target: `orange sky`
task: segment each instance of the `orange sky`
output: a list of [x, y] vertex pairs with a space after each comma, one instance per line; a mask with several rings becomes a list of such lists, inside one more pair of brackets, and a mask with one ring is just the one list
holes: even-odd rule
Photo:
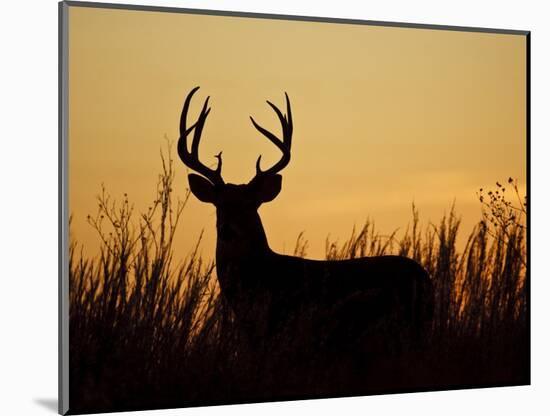
[[[160, 168], [159, 149], [165, 144], [164, 135], [177, 141], [179, 115], [184, 98], [192, 86], [201, 85], [189, 117], [195, 117], [204, 96], [211, 95], [212, 110], [201, 141], [201, 159], [208, 164], [214, 163], [213, 155], [223, 149], [225, 182], [246, 183], [254, 173], [256, 157], [261, 153], [264, 167], [280, 155], [250, 124], [249, 115], [274, 132], [280, 131], [277, 118], [265, 103], [266, 98], [282, 107], [286, 90], [290, 96], [294, 118], [292, 161], [283, 173], [283, 190], [277, 199], [259, 209], [273, 250], [290, 253], [299, 232], [304, 231], [309, 243], [309, 257], [322, 258], [326, 236], [345, 239], [355, 224], [360, 226], [369, 215], [383, 234], [406, 226], [411, 217], [411, 204], [414, 200], [423, 221], [438, 221], [454, 200], [468, 232], [480, 217], [480, 206], [475, 194], [480, 187], [489, 187], [512, 176], [525, 188], [526, 170], [525, 36], [399, 28], [85, 8], [69, 7], [69, 208], [73, 216], [72, 233], [93, 254], [99, 240], [86, 222], [86, 215], [96, 213], [96, 197], [103, 182], [115, 198], [127, 194], [138, 210], [145, 210], [155, 196], [155, 185]], [[185, 255], [204, 228], [203, 254], [211, 256], [215, 242], [215, 208], [191, 198], [183, 217], [183, 229], [176, 240], [177, 252]], [[183, 196], [187, 185], [184, 166], [177, 159], [175, 195]]]

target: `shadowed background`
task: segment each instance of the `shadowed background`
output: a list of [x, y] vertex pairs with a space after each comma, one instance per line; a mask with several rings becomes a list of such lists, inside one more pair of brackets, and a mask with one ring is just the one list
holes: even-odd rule
[[[223, 149], [225, 182], [242, 183], [253, 177], [256, 157], [261, 153], [264, 168], [279, 158], [278, 151], [250, 125], [249, 115], [274, 132], [280, 132], [277, 117], [265, 103], [265, 98], [282, 107], [286, 90], [291, 98], [295, 126], [291, 163], [283, 172], [283, 190], [276, 200], [260, 209], [271, 247], [276, 251], [290, 253], [300, 230], [310, 242], [309, 257], [322, 258], [325, 237], [346, 239], [354, 224], [360, 226], [368, 215], [376, 220], [377, 228], [388, 234], [398, 227], [405, 228], [411, 217], [411, 204], [414, 200], [423, 221], [438, 220], [454, 201], [467, 231], [480, 219], [480, 207], [475, 191], [511, 176], [518, 178], [523, 193], [526, 173], [525, 116], [525, 37], [520, 36], [288, 21], [70, 7], [69, 84], [70, 207], [73, 234], [92, 254], [99, 244], [96, 234], [86, 223], [86, 215], [95, 214], [101, 182], [116, 199], [126, 193], [138, 210], [145, 211], [155, 196], [160, 147], [165, 145], [164, 134], [175, 143], [178, 136], [178, 121], [184, 97], [193, 86], [201, 85], [189, 117], [194, 120], [206, 95], [211, 95], [212, 110], [203, 133], [200, 158], [207, 164], [215, 163], [214, 155]], [[205, 228], [204, 254], [213, 253], [215, 238], [215, 208], [191, 198], [182, 220], [183, 229], [175, 243], [178, 254], [186, 254]], [[175, 194], [183, 196], [187, 187], [186, 169], [178, 160]]]

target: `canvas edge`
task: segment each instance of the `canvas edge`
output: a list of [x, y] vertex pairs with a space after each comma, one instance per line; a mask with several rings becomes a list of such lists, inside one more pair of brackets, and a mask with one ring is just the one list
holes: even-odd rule
[[253, 12], [190, 8], [146, 5], [100, 2], [67, 0], [63, 2], [69, 6], [80, 7], [112, 9], [135, 11], [143, 11], [173, 13], [218, 16], [280, 20], [327, 23], [378, 26], [389, 27], [452, 31], [460, 31], [510, 35], [527, 35], [531, 31], [525, 30], [475, 27], [414, 23], [369, 20], [346, 18], [340, 18], [316, 16], [292, 15]]
[[531, 192], [531, 102], [531, 30], [525, 34], [525, 44], [526, 50], [525, 54], [526, 88], [526, 109], [525, 107], [526, 115], [525, 129], [526, 137], [526, 190], [527, 204], [526, 227], [526, 240], [527, 254], [526, 262], [527, 266], [526, 270], [527, 298], [527, 315], [528, 337], [528, 384], [532, 386], [532, 330], [531, 307], [531, 293], [532, 289], [531, 260], [532, 235], [531, 230], [531, 203], [532, 199]]
[[58, 128], [58, 231], [58, 297], [59, 316], [58, 329], [58, 410], [59, 414], [66, 414], [69, 409], [69, 272], [68, 267], [69, 255], [68, 176], [68, 34], [68, 4], [62, 1], [58, 3]]

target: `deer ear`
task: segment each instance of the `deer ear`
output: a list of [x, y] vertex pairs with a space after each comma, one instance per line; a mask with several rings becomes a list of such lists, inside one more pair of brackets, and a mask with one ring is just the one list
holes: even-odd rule
[[200, 201], [205, 202], [214, 203], [215, 199], [215, 194], [214, 185], [209, 181], [201, 176], [194, 174], [189, 174], [188, 178], [190, 189], [194, 196], [198, 198]]
[[278, 174], [274, 175], [269, 175], [262, 179], [258, 185], [256, 192], [259, 199], [259, 202], [263, 203], [272, 201], [279, 193], [281, 189], [282, 183], [282, 176]]

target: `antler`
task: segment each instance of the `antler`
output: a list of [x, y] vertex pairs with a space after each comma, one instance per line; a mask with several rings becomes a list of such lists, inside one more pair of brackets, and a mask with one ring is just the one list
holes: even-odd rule
[[287, 93], [285, 92], [287, 110], [285, 115], [272, 103], [268, 100], [267, 103], [276, 113], [282, 125], [283, 137], [282, 141], [277, 138], [274, 134], [257, 124], [255, 120], [251, 117], [250, 118], [255, 128], [259, 131], [281, 150], [282, 156], [278, 162], [266, 171], [262, 171], [260, 167], [261, 155], [258, 158], [256, 164], [256, 175], [254, 179], [263, 175], [271, 175], [278, 172], [288, 165], [290, 161], [290, 155], [292, 134], [293, 128], [291, 108]]
[[[218, 160], [217, 168], [214, 170], [201, 163], [198, 156], [198, 148], [200, 141], [203, 128], [207, 117], [211, 109], [208, 106], [209, 96], [205, 101], [197, 121], [191, 127], [187, 128], [186, 123], [187, 115], [191, 99], [199, 87], [197, 86], [190, 91], [185, 100], [182, 111], [180, 121], [180, 135], [177, 147], [178, 155], [184, 164], [207, 178], [214, 184], [224, 184], [221, 174], [222, 162], [221, 152], [215, 156]], [[188, 151], [187, 140], [187, 136], [194, 130], [193, 139], [191, 145], [191, 152]]]

